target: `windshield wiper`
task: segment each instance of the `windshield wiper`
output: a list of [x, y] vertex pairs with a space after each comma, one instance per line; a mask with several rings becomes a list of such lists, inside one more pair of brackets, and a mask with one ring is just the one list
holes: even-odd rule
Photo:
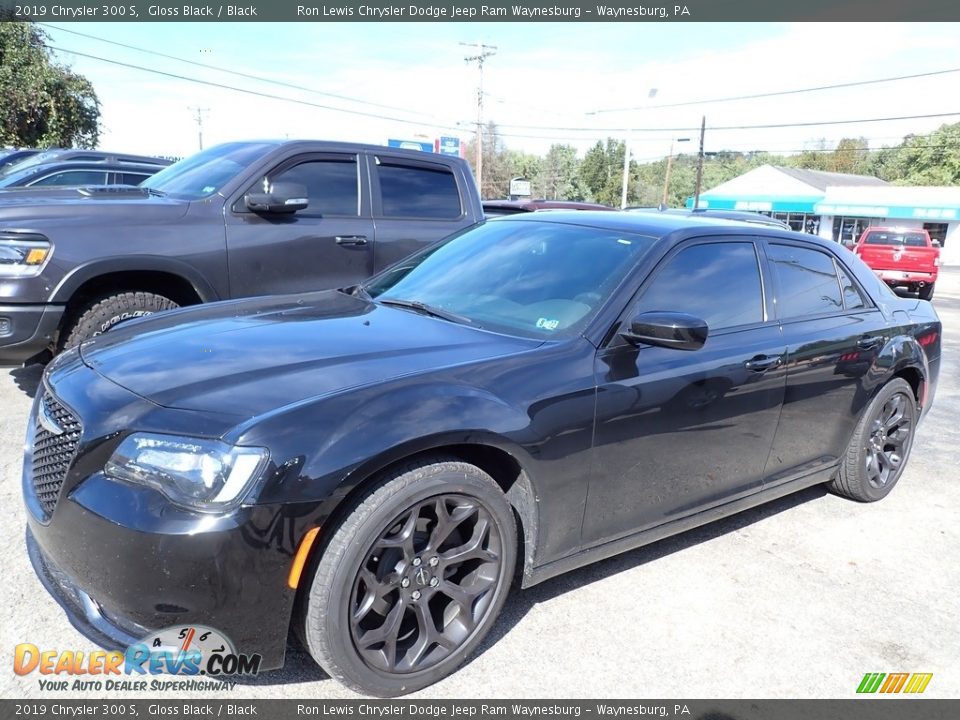
[[464, 324], [472, 324], [472, 320], [468, 318], [419, 301], [387, 298], [388, 299], [379, 299], [379, 302], [384, 305], [410, 309], [435, 317], [449, 321]]

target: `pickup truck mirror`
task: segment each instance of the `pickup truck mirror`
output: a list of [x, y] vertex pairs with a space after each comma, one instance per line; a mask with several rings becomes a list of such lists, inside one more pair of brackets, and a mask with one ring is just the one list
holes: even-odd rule
[[623, 330], [620, 334], [631, 343], [640, 343], [681, 350], [698, 350], [705, 344], [708, 336], [708, 327], [705, 321], [685, 313], [671, 312], [644, 312], [634, 317], [628, 329]]
[[941, 247], [941, 242], [937, 239], [933, 239], [932, 241], [932, 245], [935, 247]]
[[262, 214], [289, 214], [308, 208], [308, 194], [305, 186], [297, 183], [277, 182], [271, 185], [270, 192], [249, 192], [244, 197], [244, 203], [250, 211]]

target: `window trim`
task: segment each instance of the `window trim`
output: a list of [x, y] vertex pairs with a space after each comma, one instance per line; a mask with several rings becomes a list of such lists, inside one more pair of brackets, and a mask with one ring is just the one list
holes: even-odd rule
[[[460, 221], [467, 217], [468, 205], [464, 196], [464, 183], [458, 168], [451, 164], [429, 160], [423, 160], [404, 157], [387, 153], [371, 152], [369, 156], [370, 164], [369, 166], [373, 217], [386, 220], [450, 223]], [[382, 165], [404, 166], [409, 168], [425, 170], [450, 174], [454, 180], [460, 205], [460, 215], [443, 218], [408, 215], [388, 215], [383, 212], [383, 195], [378, 168]]]
[[[838, 256], [828, 249], [813, 244], [780, 237], [774, 238], [764, 237], [763, 243], [773, 290], [773, 300], [774, 318], [782, 325], [840, 316], [870, 312], [874, 311], [876, 307], [871, 296], [865, 291], [857, 278], [841, 260]], [[768, 245], [778, 245], [789, 246], [820, 253], [834, 262], [834, 274], [843, 307], [836, 310], [806, 315], [787, 317], [781, 317], [780, 308], [778, 303], [781, 291], [779, 279], [772, 261], [766, 251]], [[839, 274], [836, 270], [838, 266], [842, 268], [855, 285], [866, 303], [865, 308], [847, 309]]]
[[631, 345], [616, 332], [637, 309], [643, 295], [672, 259], [685, 250], [700, 245], [732, 244], [751, 244], [754, 250], [761, 289], [761, 304], [763, 316], [762, 321], [731, 326], [715, 330], [711, 328], [708, 337], [721, 336], [776, 325], [778, 321], [773, 315], [773, 310], [770, 304], [771, 293], [767, 290], [769, 280], [766, 269], [766, 250], [754, 235], [712, 235], [692, 238], [681, 242], [668, 250], [645, 275], [605, 334], [599, 350], [612, 349]]
[[299, 165], [310, 162], [351, 162], [355, 164], [357, 179], [357, 211], [355, 215], [350, 215], [329, 213], [311, 212], [309, 205], [306, 210], [299, 211], [294, 215], [298, 217], [316, 219], [334, 218], [341, 219], [361, 219], [367, 217], [363, 213], [363, 199], [361, 173], [361, 157], [359, 153], [345, 153], [330, 152], [326, 153], [311, 153], [296, 155], [282, 159], [265, 172], [258, 173], [250, 184], [244, 185], [237, 195], [230, 208], [232, 213], [243, 216], [251, 216], [257, 214], [247, 209], [243, 201], [244, 197], [256, 187], [260, 179], [282, 173]]

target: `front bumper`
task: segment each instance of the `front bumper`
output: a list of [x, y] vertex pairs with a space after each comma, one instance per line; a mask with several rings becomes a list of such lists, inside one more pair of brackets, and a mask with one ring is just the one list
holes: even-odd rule
[[[282, 667], [295, 592], [286, 585], [290, 566], [314, 505], [258, 505], [243, 507], [228, 515], [205, 514], [175, 507], [154, 489], [115, 482], [101, 474], [104, 463], [124, 434], [116, 428], [157, 430], [162, 421], [173, 432], [184, 422], [209, 426], [211, 420], [159, 407], [110, 382], [78, 361], [54, 363], [58, 371], [45, 379], [31, 415], [22, 482], [28, 520], [28, 545], [32, 562], [43, 584], [64, 609], [72, 624], [93, 641], [109, 649], [121, 649], [155, 631], [178, 625], [197, 624], [213, 627], [231, 640], [238, 653], [261, 654], [261, 669]], [[42, 508], [33, 486], [32, 451], [39, 400], [48, 391], [83, 421], [82, 435], [52, 510]]]
[[16, 367], [47, 349], [54, 341], [64, 310], [64, 306], [48, 305], [0, 305], [0, 367]]

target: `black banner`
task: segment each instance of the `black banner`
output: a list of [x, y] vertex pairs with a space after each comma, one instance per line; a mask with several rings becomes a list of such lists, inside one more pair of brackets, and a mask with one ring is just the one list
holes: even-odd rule
[[15, 2], [0, 0], [0, 15], [6, 19], [41, 21], [192, 22], [309, 21], [326, 22], [680, 22], [825, 21], [861, 22], [882, 21], [943, 21], [960, 20], [960, 3], [955, 0], [914, 0], [910, 2], [883, 2], [879, 0], [804, 0], [800, 2], [779, 2], [772, 0], [675, 0], [645, 3], [619, 0], [592, 2], [550, 2], [523, 0], [504, 2], [468, 0], [428, 0], [424, 2], [386, 2], [382, 0], [325, 2], [310, 0], [259, 0], [252, 2], [218, 3], [127, 0], [42, 0]]
[[401, 698], [393, 700], [318, 701], [314, 700], [145, 700], [127, 701], [116, 699], [82, 701], [46, 699], [24, 701], [0, 700], [0, 718], [29, 718], [36, 720], [71, 718], [78, 720], [127, 718], [192, 720], [196, 718], [264, 718], [268, 720], [300, 720], [306, 718], [352, 717], [357, 718], [405, 718], [410, 720], [514, 718], [520, 717], [575, 718], [674, 718], [678, 720], [953, 720], [960, 716], [960, 700], [931, 700], [892, 698], [861, 700], [487, 700], [410, 700]]

